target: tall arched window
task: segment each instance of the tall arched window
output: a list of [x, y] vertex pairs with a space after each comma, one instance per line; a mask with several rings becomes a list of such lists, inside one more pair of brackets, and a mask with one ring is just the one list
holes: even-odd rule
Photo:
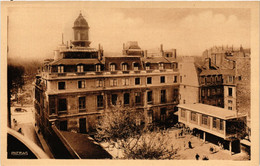
[[77, 65], [77, 72], [84, 72], [84, 67], [81, 63], [81, 65]]
[[113, 63], [111, 64], [110, 65], [110, 71], [115, 71], [116, 67], [117, 66]]
[[134, 70], [139, 70], [139, 63], [135, 63], [133, 64]]
[[147, 63], [145, 64], [146, 70], [150, 70], [150, 63]]
[[159, 70], [163, 70], [164, 68], [164, 64], [163, 63], [159, 63]]
[[127, 71], [128, 69], [128, 64], [127, 63], [123, 63], [122, 65], [122, 69], [123, 71]]
[[58, 68], [58, 73], [64, 73], [64, 66], [63, 65], [59, 65]]
[[96, 64], [96, 72], [100, 72], [101, 70], [101, 65], [100, 64]]

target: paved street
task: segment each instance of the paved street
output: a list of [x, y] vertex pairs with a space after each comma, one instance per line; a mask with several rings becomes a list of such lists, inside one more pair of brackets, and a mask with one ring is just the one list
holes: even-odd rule
[[[20, 107], [11, 107], [11, 111], [12, 129], [16, 130], [17, 132], [21, 127], [21, 130], [24, 136], [28, 138], [40, 147], [42, 148], [42, 146], [35, 131], [34, 124], [35, 121], [34, 120], [33, 108], [32, 106], [30, 107], [21, 107], [27, 111], [28, 112], [17, 112], [16, 113], [15, 108], [22, 108]], [[16, 120], [16, 124], [15, 122]]]
[[[173, 145], [174, 148], [178, 148], [179, 150], [174, 158], [176, 160], [195, 160], [195, 155], [198, 153], [200, 157], [199, 158], [200, 161], [205, 156], [210, 160], [248, 160], [249, 156], [245, 153], [243, 152], [236, 154], [231, 155], [230, 151], [221, 149], [217, 146], [209, 142], [203, 143], [203, 140], [196, 137], [192, 135], [185, 135], [181, 137], [176, 138], [175, 135], [179, 133], [181, 131], [178, 129], [171, 129], [169, 133], [170, 141], [168, 145], [169, 145], [169, 147]], [[123, 156], [121, 150], [118, 150], [112, 146], [111, 145], [110, 147], [108, 143], [101, 143], [102, 147], [103, 146], [115, 159], [117, 155], [119, 158]], [[215, 147], [217, 151], [216, 153], [211, 154], [209, 150], [210, 148], [211, 147]], [[190, 140], [193, 148], [191, 149], [188, 148], [188, 143]]]
[[[175, 133], [178, 133], [178, 130], [171, 130], [170, 135], [172, 142], [171, 142], [175, 148], [179, 148], [178, 154], [175, 159], [186, 160], [195, 160], [195, 156], [197, 152], [198, 153], [200, 157], [200, 161], [203, 157], [203, 156], [207, 156], [209, 160], [248, 160], [248, 158], [247, 154], [242, 152], [237, 154], [231, 155], [230, 151], [228, 150], [223, 150], [221, 149], [217, 146], [211, 143], [207, 142], [208, 143], [203, 143], [203, 140], [199, 139], [196, 137], [192, 135], [185, 135], [179, 138], [175, 138]], [[216, 153], [211, 154], [209, 150], [210, 148], [211, 147], [215, 147], [217, 151]], [[191, 149], [188, 148], [188, 143], [190, 140], [193, 148]], [[184, 146], [185, 143], [185, 148]]]

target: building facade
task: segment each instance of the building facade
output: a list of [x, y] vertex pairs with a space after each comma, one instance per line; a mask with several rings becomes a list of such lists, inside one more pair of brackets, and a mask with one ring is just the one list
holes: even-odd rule
[[89, 34], [89, 27], [87, 22], [81, 14], [80, 14], [74, 23], [73, 29], [74, 33], [74, 41], [69, 45], [61, 44], [54, 52], [54, 59], [49, 59], [45, 61], [42, 71], [36, 78], [35, 87], [35, 116], [37, 125], [41, 128], [42, 132], [47, 132], [48, 128], [54, 124], [61, 130], [82, 133], [91, 133], [95, 131], [95, 127], [102, 113], [114, 105], [128, 106], [144, 112], [146, 118], [144, 121], [149, 124], [165, 123], [172, 118], [174, 111], [177, 111], [176, 106], [179, 102], [179, 77], [178, 64], [176, 60], [176, 50], [164, 51], [162, 46], [158, 56], [154, 57], [149, 57], [146, 50], [145, 52], [139, 47], [137, 42], [128, 42], [124, 44], [122, 54], [115, 57], [106, 57], [101, 46], [97, 49], [90, 47]]

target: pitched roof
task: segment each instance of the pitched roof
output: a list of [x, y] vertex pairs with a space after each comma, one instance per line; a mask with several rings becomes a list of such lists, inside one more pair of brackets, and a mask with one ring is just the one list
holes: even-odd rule
[[[218, 107], [205, 104], [197, 103], [195, 104], [179, 104], [178, 107], [190, 110], [196, 112], [211, 116], [216, 117], [222, 119], [229, 119], [236, 118], [236, 111], [233, 111], [226, 109]], [[238, 116], [243, 116], [241, 113], [238, 113]]]
[[70, 65], [85, 64], [95, 64], [102, 63], [97, 59], [60, 59], [55, 61], [54, 61], [49, 64], [52, 65]]
[[66, 139], [70, 145], [82, 159], [111, 159], [112, 157], [111, 155], [98, 144], [93, 141], [93, 140], [89, 138], [89, 135], [85, 134], [75, 133], [64, 131], [60, 131], [61, 133]]
[[231, 69], [220, 69], [218, 70], [204, 70], [199, 74], [202, 75], [221, 75], [219, 74], [226, 75], [234, 75], [235, 73], [235, 71]]
[[161, 63], [159, 62], [168, 63], [172, 63], [170, 62], [165, 58], [163, 57], [154, 57], [152, 58], [145, 58], [142, 60], [146, 63]]

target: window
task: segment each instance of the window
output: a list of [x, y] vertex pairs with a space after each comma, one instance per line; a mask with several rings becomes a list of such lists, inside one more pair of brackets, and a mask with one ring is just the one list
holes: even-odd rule
[[110, 71], [115, 71], [116, 65], [114, 64], [110, 64]]
[[148, 91], [147, 94], [147, 103], [152, 103], [152, 91]]
[[64, 71], [64, 66], [58, 66], [58, 73], [63, 73]]
[[96, 72], [100, 72], [101, 70], [101, 66], [102, 65], [98, 64], [96, 66]]
[[79, 89], [84, 88], [85, 88], [85, 81], [80, 80], [79, 82], [78, 80], [78, 87]]
[[219, 129], [222, 130], [223, 130], [223, 120], [221, 118], [220, 123]]
[[61, 90], [65, 90], [65, 82], [58, 82], [58, 89]]
[[127, 67], [128, 66], [127, 63], [123, 63], [122, 65], [122, 69], [123, 71], [127, 71], [128, 70]]
[[55, 97], [53, 96], [49, 96], [49, 106], [50, 110], [49, 114], [52, 115], [50, 114], [55, 114], [56, 112], [56, 106]]
[[239, 76], [238, 79], [240, 82], [242, 80], [242, 76]]
[[181, 112], [181, 117], [185, 118], [185, 110], [182, 109]]
[[134, 70], [139, 70], [139, 63], [134, 63]]
[[96, 80], [96, 87], [103, 87], [103, 80]]
[[166, 110], [168, 109], [164, 108], [160, 108], [160, 118], [162, 122], [165, 122], [166, 118]]
[[206, 96], [205, 95], [205, 90], [203, 89], [202, 88], [201, 93], [202, 97]]
[[197, 121], [197, 116], [195, 112], [191, 112], [191, 120], [193, 121]]
[[210, 96], [210, 89], [208, 89], [208, 94], [207, 92], [208, 95], [206, 96]]
[[160, 83], [165, 83], [165, 76], [161, 76], [160, 79]]
[[232, 107], [230, 106], [228, 106], [228, 110], [232, 110]]
[[217, 94], [221, 94], [221, 89], [219, 88], [217, 88]]
[[211, 90], [212, 95], [215, 95], [216, 94], [216, 90], [214, 89]]
[[183, 101], [183, 104], [187, 103], [186, 102], [185, 98]]
[[163, 63], [159, 63], [159, 70], [163, 70], [164, 68], [164, 64]]
[[147, 84], [152, 84], [152, 77], [147, 77]]
[[233, 76], [229, 76], [229, 82], [233, 82]]
[[228, 110], [232, 110], [232, 105], [233, 101], [232, 100], [228, 100]]
[[115, 105], [117, 104], [117, 94], [112, 94], [112, 104]]
[[124, 105], [128, 105], [129, 104], [130, 94], [128, 93], [124, 93]]
[[63, 121], [60, 121], [60, 130], [65, 131], [67, 131], [67, 120]]
[[141, 102], [141, 92], [136, 92], [135, 95], [135, 102], [136, 104], [140, 104]]
[[177, 76], [174, 76], [174, 83], [177, 83]]
[[117, 86], [117, 79], [111, 79], [110, 82], [110, 86]]
[[150, 70], [150, 63], [146, 63], [146, 70]]
[[228, 88], [228, 96], [232, 96], [232, 88]]
[[182, 76], [180, 76], [180, 83], [182, 83]]
[[58, 102], [58, 111], [61, 112], [67, 111], [67, 100], [65, 99], [59, 99]]
[[97, 107], [103, 107], [103, 95], [98, 95], [97, 98]]
[[77, 68], [77, 72], [84, 72], [84, 66], [82, 65], [78, 65]]
[[161, 90], [161, 103], [166, 103], [166, 90]]
[[177, 101], [178, 99], [179, 93], [178, 89], [174, 89], [173, 92], [173, 101]]
[[140, 78], [135, 78], [135, 85], [140, 85]]
[[129, 84], [129, 78], [122, 78], [122, 85], [124, 86], [128, 86]]
[[86, 98], [84, 97], [79, 97], [79, 111], [81, 112], [82, 111], [86, 111]]
[[184, 85], [184, 88], [186, 88], [186, 85]]
[[204, 125], [208, 125], [208, 116], [204, 115], [202, 115], [202, 124]]
[[213, 128], [217, 128], [217, 120], [214, 116], [213, 119]]

